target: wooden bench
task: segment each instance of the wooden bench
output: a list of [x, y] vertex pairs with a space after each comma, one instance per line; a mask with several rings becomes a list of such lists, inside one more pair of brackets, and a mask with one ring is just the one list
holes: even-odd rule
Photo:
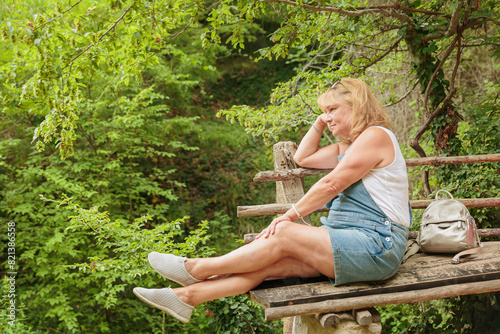
[[[500, 242], [483, 242], [484, 248], [479, 254], [458, 265], [451, 264], [451, 255], [431, 255], [419, 253], [411, 257], [406, 263], [402, 264], [397, 274], [387, 281], [348, 284], [336, 287], [331, 284], [326, 277], [310, 279], [294, 278], [266, 281], [248, 293], [251, 300], [264, 307], [266, 320], [285, 318], [284, 333], [300, 334], [305, 333], [333, 333], [337, 331], [345, 333], [380, 333], [382, 328], [379, 315], [374, 306], [404, 303], [413, 303], [472, 294], [500, 291]], [[298, 168], [293, 160], [297, 145], [291, 142], [281, 142], [273, 146], [275, 171], [259, 172], [253, 180], [257, 182], [270, 181], [276, 182], [276, 203], [250, 206], [238, 206], [238, 217], [283, 214], [304, 195], [304, 177], [331, 171]], [[419, 158], [405, 160], [408, 166], [455, 164], [500, 161], [500, 153], [480, 156]], [[459, 199], [468, 207], [489, 207], [500, 206], [500, 198], [482, 198], [477, 199]], [[500, 236], [500, 229], [479, 229], [480, 238]], [[413, 209], [424, 209], [433, 200], [411, 200]], [[252, 242], [256, 234], [247, 234], [244, 243]], [[416, 238], [418, 232], [412, 231], [409, 238]], [[317, 212], [327, 212], [328, 208], [324, 207]]]

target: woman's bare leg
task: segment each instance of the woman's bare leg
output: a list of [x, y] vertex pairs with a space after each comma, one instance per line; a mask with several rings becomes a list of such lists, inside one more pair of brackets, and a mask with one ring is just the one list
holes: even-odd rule
[[[280, 260], [269, 266], [258, 271], [231, 275], [225, 278], [211, 280], [211, 279], [184, 287], [173, 290], [180, 299], [190, 305], [195, 306], [208, 301], [224, 297], [232, 296], [244, 293], [254, 288], [264, 281], [267, 277], [316, 277], [321, 274], [312, 267], [298, 260], [289, 257]], [[333, 260], [331, 265], [333, 268]]]
[[189, 259], [185, 261], [186, 268], [191, 275], [202, 280], [214, 275], [249, 273], [257, 272], [272, 265], [282, 259], [290, 257], [304, 263], [313, 268], [318, 272], [330, 277], [334, 277], [333, 260], [333, 254], [328, 232], [326, 229], [298, 224], [291, 222], [283, 222], [276, 226], [276, 233], [266, 238], [262, 237], [225, 255], [219, 257], [198, 259]]

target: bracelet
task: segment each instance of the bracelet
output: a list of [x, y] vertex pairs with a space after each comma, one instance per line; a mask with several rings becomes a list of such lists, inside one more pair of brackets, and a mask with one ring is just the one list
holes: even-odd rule
[[298, 218], [302, 218], [302, 217], [295, 207], [295, 204], [292, 204], [292, 208], [298, 217]]
[[322, 131], [321, 133], [314, 125], [313, 123], [312, 127], [321, 135], [322, 135]]
[[300, 218], [305, 225], [307, 225], [311, 226], [311, 224], [310, 224], [303, 219], [305, 218], [303, 218], [295, 207], [295, 204], [292, 204], [292, 208], [294, 212], [295, 212], [298, 217], [299, 218]]

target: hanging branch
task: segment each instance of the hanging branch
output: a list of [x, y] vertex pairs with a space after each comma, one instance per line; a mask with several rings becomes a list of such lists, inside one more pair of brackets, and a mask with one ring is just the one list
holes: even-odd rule
[[[102, 34], [98, 39], [99, 42], [104, 36], [105, 36], [114, 28], [115, 28], [120, 21], [121, 21], [130, 10], [134, 4], [133, 2], [113, 24], [109, 27], [107, 31]], [[75, 60], [77, 59], [83, 54], [91, 48], [95, 46], [97, 42], [89, 45], [82, 51], [73, 58], [71, 60], [65, 67], [69, 66], [70, 64], [70, 69]]]
[[446, 32], [442, 33], [429, 34], [423, 39], [424, 43], [425, 43], [432, 40], [439, 39], [446, 37], [449, 37], [456, 33], [459, 25], [459, 21], [460, 19], [459, 15], [460, 11], [462, 8], [462, 0], [461, 2], [460, 0], [458, 5], [453, 12], [450, 22], [450, 24]]
[[202, 15], [206, 13], [212, 9], [214, 7], [220, 4], [222, 0], [219, 0], [211, 5], [202, 12], [197, 16], [192, 18], [188, 24], [180, 31], [174, 34], [172, 34], [168, 37], [172, 37], [170, 38], [174, 39], [183, 33]]
[[[395, 11], [420, 13], [428, 15], [449, 16], [449, 15], [445, 13], [426, 10], [422, 10], [404, 7], [402, 7], [398, 4], [394, 5], [370, 6], [358, 7], [352, 7], [347, 10], [339, 9], [332, 6], [325, 6], [323, 7], [297, 3], [297, 2], [285, 0], [264, 0], [264, 2], [277, 3], [303, 8], [315, 12], [321, 11], [332, 12], [343, 15], [352, 16], [360, 16], [368, 14], [380, 14], [385, 16], [387, 15], [399, 18], [411, 23], [411, 19], [407, 16], [403, 14], [397, 13]], [[391, 13], [386, 13], [389, 9]]]
[[[454, 85], [461, 57], [461, 38], [462, 36], [461, 31], [459, 31], [440, 63], [434, 72], [427, 86], [425, 95], [424, 106], [424, 110], [428, 112], [427, 106], [430, 93], [430, 88], [438, 72], [442, 67], [444, 63], [451, 53], [457, 43], [458, 45], [457, 57], [452, 76], [450, 87], [450, 91], [442, 102], [440, 107], [436, 108], [417, 131], [409, 144], [422, 158], [427, 156], [424, 150], [419, 143], [419, 139], [427, 129], [436, 116], [440, 114], [447, 106], [456, 92]], [[428, 177], [428, 171], [424, 171], [423, 182], [424, 190], [428, 196], [431, 192]]]
[[[297, 76], [293, 84], [292, 83], [293, 89], [293, 93], [291, 94], [295, 94], [297, 91], [297, 86], [300, 79], [302, 75], [312, 64], [316, 59], [324, 55], [324, 54], [328, 49], [332, 47], [333, 43], [329, 43], [325, 48], [320, 51], [305, 65], [303, 67]], [[333, 54], [335, 51], [334, 49]]]
[[457, 35], [458, 41], [456, 61], [455, 65], [450, 83], [450, 87], [454, 90], [454, 85], [458, 71], [459, 66], [461, 62], [462, 46], [462, 32], [463, 31], [459, 30]]
[[455, 46], [460, 36], [456, 36], [452, 43], [443, 57], [441, 61], [437, 67], [432, 75], [426, 88], [424, 102], [424, 111], [428, 113], [428, 106], [427, 108], [430, 93], [430, 89], [438, 73], [441, 69], [445, 62], [447, 60]]
[[[413, 138], [410, 142], [410, 146], [416, 150], [422, 158], [427, 156], [424, 151], [420, 146], [418, 142], [423, 133], [427, 130], [427, 128], [433, 120], [445, 107], [449, 102], [453, 96], [456, 90], [454, 87], [454, 83], [456, 75], [460, 62], [461, 50], [457, 54], [457, 59], [452, 77], [451, 86], [450, 92], [448, 94], [441, 104], [441, 107], [436, 108], [432, 113], [425, 121], [423, 125], [418, 129]], [[458, 34], [447, 51], [445, 55], [436, 69], [433, 74], [426, 89], [424, 104], [424, 111], [428, 112], [427, 106], [430, 93], [430, 88], [438, 72], [441, 68], [446, 60], [449, 56], [457, 43], [457, 41], [461, 47], [461, 34]]]
[[396, 101], [383, 105], [385, 107], [389, 107], [397, 104], [406, 98], [415, 88], [418, 85], [419, 81], [420, 80], [416, 80], [412, 88], [409, 90], [402, 96]]
[[73, 5], [69, 7], [69, 8], [62, 12], [57, 16], [53, 18], [48, 21], [47, 21], [41, 25], [37, 27], [33, 28], [33, 31], [35, 31], [38, 29], [40, 29], [49, 23], [54, 21], [65, 14], [65, 13], [69, 11], [79, 4], [83, 0], [79, 0]]
[[[430, 124], [439, 113], [443, 110], [446, 105], [451, 99], [455, 91], [453, 87], [443, 101], [441, 107], [436, 108], [416, 132], [414, 136], [410, 142], [410, 146], [422, 157], [426, 157], [427, 156], [425, 152], [419, 143], [419, 139], [427, 129]], [[446, 60], [449, 56], [454, 48], [460, 36], [457, 36], [453, 41], [440, 63], [434, 72], [427, 86], [425, 94], [424, 105], [424, 111], [428, 112], [427, 106], [429, 98], [430, 92], [430, 88], [438, 72], [441, 68]]]
[[377, 63], [381, 60], [396, 48], [403, 39], [405, 37], [400, 37], [400, 38], [396, 40], [390, 48], [386, 50], [380, 55], [376, 58], [370, 63], [363, 67], [363, 70], [365, 70]]

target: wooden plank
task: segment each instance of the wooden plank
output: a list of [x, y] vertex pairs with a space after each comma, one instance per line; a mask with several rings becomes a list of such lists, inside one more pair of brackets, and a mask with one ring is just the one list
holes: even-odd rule
[[[283, 214], [291, 208], [291, 203], [287, 203], [281, 204], [276, 204], [253, 205], [247, 206], [237, 206], [237, 216], [240, 217], [256, 216], [267, 215], [274, 215]], [[330, 210], [325, 206], [315, 211], [316, 212], [326, 212]]]
[[319, 174], [328, 173], [332, 171], [332, 169], [320, 169], [298, 168], [292, 168], [294, 169], [286, 170], [280, 169], [272, 171], [262, 171], [257, 173], [253, 179], [254, 182], [281, 181], [290, 180], [296, 178], [302, 178], [306, 176], [318, 175]]
[[407, 303], [416, 303], [438, 299], [455, 297], [465, 295], [493, 292], [500, 291], [500, 279], [481, 282], [454, 284], [438, 287], [419, 290], [392, 293], [342, 299], [330, 300], [307, 304], [303, 304], [269, 308], [265, 309], [265, 321], [280, 319], [284, 317], [308, 315], [317, 313], [338, 312], [384, 305]]
[[374, 295], [424, 289], [448, 285], [482, 281], [500, 279], [500, 242], [486, 242], [481, 253], [465, 262], [457, 265], [451, 263], [452, 255], [437, 255], [417, 254], [413, 256], [404, 264], [400, 268], [397, 274], [389, 280], [378, 282], [356, 283], [338, 286], [333, 286], [329, 281], [323, 281], [303, 284], [298, 278], [291, 278], [286, 281], [276, 280], [284, 286], [274, 287], [266, 287], [272, 282], [266, 282], [249, 293], [251, 299], [265, 308], [314, 303], [329, 300], [363, 297]]
[[[495, 207], [500, 206], [500, 198], [489, 198], [459, 199], [455, 199], [461, 202], [468, 208], [485, 207]], [[410, 203], [413, 209], [425, 209], [430, 203], [435, 200], [411, 200]]]
[[[283, 214], [291, 208], [291, 204], [287, 203], [279, 204], [265, 204], [261, 205], [239, 206], [237, 208], [237, 217], [243, 217], [254, 216]], [[487, 198], [465, 199], [460, 199], [456, 198], [456, 200], [460, 201], [467, 207], [496, 207], [500, 206], [500, 198]], [[413, 209], [425, 209], [433, 200], [411, 200], [410, 203]], [[329, 210], [325, 205], [314, 212], [328, 212]]]
[[476, 163], [485, 162], [493, 162], [500, 161], [500, 154], [495, 154], [476, 155], [466, 156], [439, 157], [429, 157], [419, 158], [405, 159], [407, 167], [421, 166], [426, 165], [431, 165], [435, 166], [439, 165], [456, 164]]
[[[435, 166], [439, 165], [454, 164], [476, 163], [485, 162], [493, 162], [500, 161], [500, 153], [495, 154], [480, 155], [447, 157], [431, 157], [419, 158], [405, 159], [406, 165], [407, 167], [411, 167], [427, 165], [431, 165]], [[320, 169], [294, 168], [289, 170], [285, 170], [275, 167], [275, 171], [262, 171], [256, 174], [253, 180], [255, 182], [277, 181], [282, 180], [290, 180], [294, 178], [301, 178], [307, 176], [332, 172], [332, 169]]]

